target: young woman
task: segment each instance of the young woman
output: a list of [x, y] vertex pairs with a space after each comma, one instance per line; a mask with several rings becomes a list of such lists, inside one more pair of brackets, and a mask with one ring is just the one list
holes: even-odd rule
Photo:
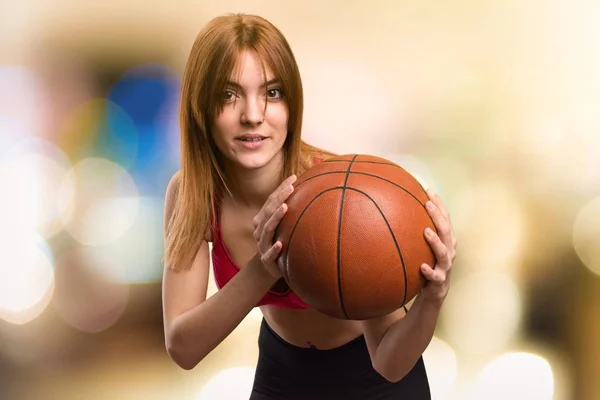
[[[273, 241], [274, 230], [286, 211], [286, 199], [292, 192], [296, 176], [331, 154], [302, 142], [301, 136], [303, 98], [301, 80], [294, 56], [285, 38], [273, 25], [260, 17], [248, 15], [231, 15], [214, 18], [199, 34], [192, 48], [183, 78], [180, 116], [181, 132], [181, 169], [172, 179], [167, 189], [165, 211], [165, 267], [163, 281], [163, 310], [167, 351], [171, 358], [183, 369], [192, 369], [237, 327], [242, 320], [254, 307], [259, 306], [264, 316], [258, 340], [259, 358], [251, 399], [429, 399], [431, 394], [421, 355], [431, 340], [440, 309], [448, 291], [450, 271], [455, 254], [455, 240], [448, 214], [439, 198], [431, 193], [427, 209], [439, 233], [423, 232], [437, 259], [436, 266], [422, 265], [422, 272], [429, 281], [407, 313], [402, 309], [384, 317], [363, 321], [334, 319], [311, 309], [286, 287], [275, 261], [283, 245]], [[209, 242], [213, 242], [212, 257], [215, 279], [220, 291], [206, 299], [209, 270]]]

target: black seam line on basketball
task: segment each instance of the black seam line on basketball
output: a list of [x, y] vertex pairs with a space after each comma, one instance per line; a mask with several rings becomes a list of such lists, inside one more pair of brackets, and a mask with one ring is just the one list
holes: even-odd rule
[[337, 248], [337, 264], [338, 286], [340, 302], [343, 313], [347, 319], [350, 319], [346, 310], [344, 302], [342, 285], [341, 272], [341, 235], [343, 215], [344, 202], [348, 179], [349, 179], [351, 167], [358, 155], [354, 155], [348, 166], [346, 173], [345, 179], [343, 184], [341, 197], [340, 201], [340, 205], [338, 223]]
[[[412, 197], [422, 206], [426, 206], [415, 196], [407, 189], [390, 180], [381, 177], [376, 175], [362, 172], [354, 171], [350, 171], [350, 174], [355, 174], [360, 175], [367, 176], [383, 180], [395, 186], [409, 194]], [[311, 177], [303, 181], [296, 185], [296, 188], [302, 184], [312, 179], [325, 175], [333, 174], [337, 174], [348, 173], [345, 171], [327, 171], [329, 172], [324, 172]]]
[[[289, 252], [288, 250], [292, 242], [293, 237], [296, 229], [300, 222], [305, 212], [306, 212], [313, 202], [326, 193], [332, 191], [342, 189], [342, 186], [337, 187], [329, 188], [322, 191], [315, 195], [313, 198], [305, 207], [301, 212], [292, 229], [289, 237], [287, 247], [285, 250], [285, 273], [289, 280]], [[290, 287], [292, 286], [290, 283]]]
[[355, 191], [362, 194], [372, 201], [381, 215], [383, 219], [386, 224], [391, 235], [400, 258], [404, 275], [404, 297], [402, 303], [404, 304], [406, 300], [407, 294], [407, 273], [405, 264], [401, 249], [398, 243], [391, 227], [387, 219], [377, 203], [374, 199], [365, 192], [351, 187], [348, 187], [345, 189]]
[[[420, 201], [416, 196], [407, 189], [390, 180], [381, 177], [376, 175], [362, 172], [352, 171], [351, 174], [355, 174], [360, 175], [367, 176], [382, 180], [391, 184], [402, 190], [408, 194], [414, 199], [425, 209], [425, 204]], [[429, 219], [434, 226], [435, 226], [435, 224], [432, 218], [427, 211], [426, 214]], [[425, 190], [424, 187], [423, 190]]]

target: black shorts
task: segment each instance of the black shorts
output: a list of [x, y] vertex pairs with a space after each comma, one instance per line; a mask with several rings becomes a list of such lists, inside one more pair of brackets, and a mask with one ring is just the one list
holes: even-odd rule
[[346, 344], [332, 350], [321, 350], [298, 347], [287, 342], [277, 335], [263, 319], [259, 337], [259, 356], [252, 393], [250, 400], [280, 399], [285, 400], [317, 400], [321, 399], [332, 400], [340, 399], [349, 400], [401, 400], [427, 400], [431, 398], [429, 384], [423, 360], [419, 359], [411, 371], [400, 381], [396, 383], [389, 382], [373, 369], [364, 336], [362, 335]]

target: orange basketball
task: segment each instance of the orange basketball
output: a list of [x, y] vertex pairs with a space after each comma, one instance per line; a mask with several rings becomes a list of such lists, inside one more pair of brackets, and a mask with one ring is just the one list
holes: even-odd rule
[[422, 263], [435, 265], [435, 257], [424, 236], [425, 227], [436, 229], [425, 208], [428, 196], [418, 181], [409, 173], [398, 165], [385, 159], [367, 155], [344, 155], [331, 158], [313, 167], [300, 176], [294, 185], [295, 189], [287, 201], [288, 211], [278, 226], [275, 237], [282, 242], [283, 248], [278, 260], [279, 267], [290, 288], [308, 305], [325, 314], [342, 319], [361, 320], [382, 316], [398, 309], [413, 299], [427, 282], [419, 270]]

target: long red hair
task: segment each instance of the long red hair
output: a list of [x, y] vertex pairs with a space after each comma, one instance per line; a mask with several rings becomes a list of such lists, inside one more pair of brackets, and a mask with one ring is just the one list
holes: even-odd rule
[[309, 168], [314, 154], [321, 153], [326, 156], [330, 153], [303, 142], [301, 138], [303, 107], [303, 93], [301, 79], [297, 63], [288, 42], [279, 30], [265, 19], [254, 15], [237, 14], [217, 17], [210, 21], [197, 36], [187, 61], [182, 81], [180, 105], [181, 169], [175, 204], [167, 226], [165, 241], [165, 262], [172, 270], [189, 268], [194, 255], [215, 217], [213, 207], [220, 191], [226, 189], [227, 181], [218, 159], [218, 151], [210, 133], [212, 121], [223, 110], [224, 102], [222, 94], [241, 53], [246, 50], [255, 52], [281, 82], [282, 89], [289, 110], [288, 123], [288, 132], [284, 146], [284, 166], [281, 173], [282, 180], [293, 173], [299, 175]]

